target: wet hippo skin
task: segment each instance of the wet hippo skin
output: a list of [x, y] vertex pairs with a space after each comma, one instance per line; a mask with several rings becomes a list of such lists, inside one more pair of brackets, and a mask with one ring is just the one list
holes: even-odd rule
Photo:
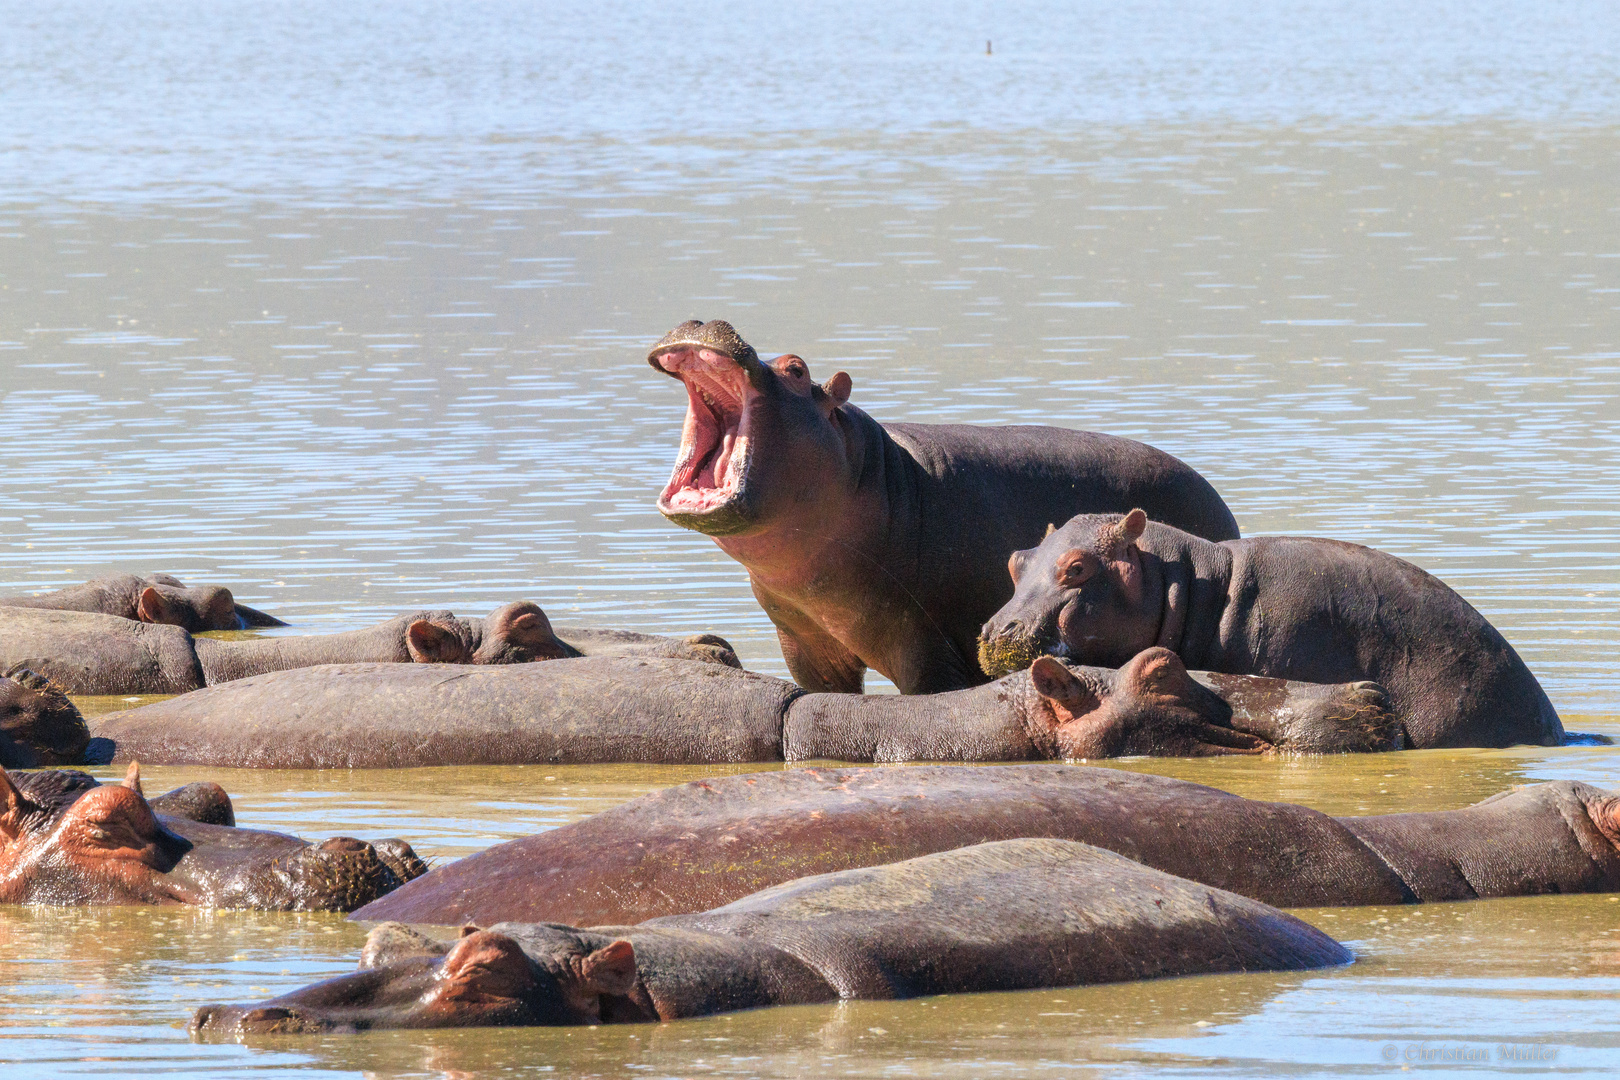
[[1191, 667], [1232, 675], [1262, 675], [1320, 684], [1372, 679], [1384, 687], [1413, 748], [1563, 744], [1565, 734], [1558, 715], [1535, 678], [1503, 636], [1462, 597], [1416, 566], [1371, 548], [1325, 539], [1279, 536], [1212, 543], [1153, 520], [1139, 508], [1125, 515], [1086, 515], [1073, 518], [1032, 549], [1015, 553], [1009, 563], [1017, 593], [982, 627], [981, 662], [996, 673], [1023, 667], [1040, 654], [1059, 654], [1081, 664], [1118, 664], [1151, 645], [1172, 649]]
[[37, 595], [0, 597], [0, 606], [8, 606], [99, 613], [136, 621], [178, 626], [192, 632], [244, 629], [287, 625], [277, 618], [235, 602], [232, 592], [221, 586], [188, 587], [167, 573], [146, 576], [116, 575]]
[[279, 910], [350, 911], [426, 871], [425, 865], [402, 840], [370, 842], [340, 836], [315, 845], [287, 834], [236, 828], [229, 798], [216, 784], [196, 783], [149, 801], [142, 792], [138, 766], [131, 765], [122, 784], [105, 786], [79, 771], [0, 774], [0, 903], [79, 904], [175, 904]]
[[469, 927], [453, 946], [437, 945], [387, 926], [362, 956], [373, 966], [257, 1005], [204, 1006], [193, 1016], [193, 1032], [225, 1034], [345, 1032], [377, 1028], [666, 1021], [762, 1006], [1095, 984], [1204, 973], [1301, 970], [1351, 962], [1349, 951], [1306, 923], [1254, 901], [1163, 874], [1089, 845], [1046, 838], [983, 844], [884, 865], [794, 880], [703, 913], [668, 916], [628, 927], [501, 923], [481, 932]]
[[1508, 896], [1620, 890], [1620, 797], [1586, 785], [1563, 781], [1516, 789], [1460, 810], [1336, 819], [1300, 805], [1249, 800], [1187, 781], [1096, 767], [1034, 764], [992, 767], [926, 766], [902, 769], [812, 768], [701, 780], [645, 795], [580, 821], [488, 849], [443, 866], [353, 914], [355, 919], [450, 925], [471, 921], [630, 922], [719, 905], [794, 877], [883, 863], [992, 840], [1048, 836], [1096, 844], [1151, 867], [1283, 907], [1414, 903]]
[[984, 683], [974, 644], [982, 622], [1013, 594], [1003, 566], [1010, 552], [1034, 544], [1049, 525], [1079, 513], [1129, 510], [1137, 505], [1213, 541], [1237, 537], [1237, 523], [1213, 487], [1188, 465], [1151, 447], [1125, 439], [1053, 427], [880, 424], [849, 402], [852, 382], [842, 371], [820, 385], [811, 381], [804, 359], [786, 354], [766, 363], [727, 323], [689, 321], [674, 329], [648, 355], [652, 369], [684, 382], [689, 404], [678, 461], [657, 506], [673, 523], [708, 534], [747, 570], [755, 596], [772, 620], [794, 681], [813, 691], [860, 692], [867, 667], [886, 675], [904, 693], [936, 693]]
[[362, 662], [508, 664], [600, 654], [669, 656], [741, 666], [726, 640], [707, 633], [680, 639], [612, 630], [569, 630], [572, 641], [557, 636], [542, 609], [529, 600], [506, 604], [482, 619], [459, 618], [448, 611], [419, 611], [350, 632], [234, 640], [194, 637], [181, 627], [142, 623], [94, 613], [0, 608], [0, 667], [22, 664], [48, 677], [71, 694], [178, 694], [267, 672], [325, 664]]
[[[501, 666], [359, 664], [303, 668], [247, 678], [94, 720], [91, 734], [116, 743], [116, 760], [270, 768], [365, 768], [471, 764], [638, 762], [684, 764], [822, 759], [873, 761], [945, 760], [998, 761], [1123, 753], [1216, 754], [1294, 748], [1293, 729], [1308, 733], [1297, 749], [1376, 750], [1400, 746], [1400, 724], [1381, 707], [1382, 691], [1372, 684], [1306, 688], [1271, 680], [1238, 710], [1194, 678], [1166, 650], [1151, 650], [1120, 671], [1068, 667], [1055, 661], [984, 686], [933, 696], [810, 694], [783, 680], [724, 666], [655, 657], [587, 657], [554, 663]], [[1369, 709], [1383, 720], [1368, 724]]]
[[26, 668], [13, 667], [0, 677], [0, 767], [15, 768], [83, 764], [90, 740], [88, 728], [78, 709], [58, 686], [43, 676]]

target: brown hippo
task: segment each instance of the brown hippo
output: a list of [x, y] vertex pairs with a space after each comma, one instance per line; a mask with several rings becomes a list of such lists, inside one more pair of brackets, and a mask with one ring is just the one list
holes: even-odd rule
[[1188, 665], [1218, 673], [1265, 676], [1323, 683], [1375, 680], [1385, 688], [1414, 748], [1563, 743], [1565, 734], [1559, 717], [1534, 676], [1499, 632], [1458, 594], [1414, 565], [1371, 548], [1327, 539], [1279, 536], [1211, 543], [1133, 510], [1125, 515], [1077, 515], [1031, 550], [1015, 552], [1008, 563], [1017, 593], [983, 626], [979, 656], [986, 669], [1001, 675], [1047, 653], [1090, 664], [1119, 664], [1152, 645], [1174, 650]]
[[1620, 891], [1620, 797], [1583, 784], [1559, 781], [1515, 789], [1461, 810], [1335, 818], [1302, 806], [1251, 800], [1178, 779], [1095, 767], [1035, 764], [992, 767], [930, 766], [902, 769], [813, 768], [706, 779], [651, 793], [579, 821], [491, 848], [444, 866], [354, 913], [353, 918], [455, 926], [467, 921], [630, 922], [716, 906], [795, 877], [885, 863], [992, 840], [1045, 836], [1094, 844], [1154, 868], [1282, 907], [1395, 904], [1556, 893]]
[[378, 930], [376, 946], [361, 953], [372, 966], [256, 1005], [202, 1007], [193, 1017], [192, 1032], [228, 1034], [349, 1032], [378, 1028], [657, 1022], [765, 1006], [1096, 984], [1204, 973], [1299, 970], [1351, 963], [1349, 951], [1310, 925], [1260, 903], [1161, 873], [1089, 845], [1050, 839], [1022, 839], [973, 846], [885, 865], [801, 878], [701, 913], [667, 916], [628, 927], [503, 923], [482, 931], [467, 926], [458, 942], [440, 945], [391, 925]]
[[0, 597], [0, 606], [22, 607], [98, 613], [141, 622], [179, 626], [190, 632], [233, 630], [287, 625], [277, 618], [236, 602], [230, 590], [220, 586], [188, 587], [169, 574], [154, 574], [143, 577], [127, 574], [96, 579], [83, 584], [37, 595]]
[[116, 743], [116, 760], [263, 768], [364, 768], [481, 764], [629, 762], [687, 764], [819, 759], [996, 761], [1041, 759], [1064, 755], [1256, 753], [1266, 749], [1377, 750], [1401, 746], [1400, 726], [1382, 706], [1382, 690], [1370, 683], [1321, 688], [1272, 680], [1236, 691], [1242, 680], [1213, 691], [1189, 676], [1175, 655], [1156, 649], [1120, 670], [1070, 669], [1056, 660], [991, 684], [933, 696], [810, 694], [784, 680], [718, 665], [654, 657], [587, 657], [560, 663], [504, 666], [354, 664], [303, 668], [242, 679], [94, 720], [93, 735]]
[[1034, 544], [1048, 524], [1084, 512], [1125, 511], [1137, 505], [1213, 541], [1237, 537], [1237, 523], [1213, 487], [1193, 469], [1167, 454], [1131, 440], [1052, 427], [880, 424], [848, 402], [852, 382], [842, 371], [817, 386], [800, 356], [785, 355], [765, 364], [727, 323], [693, 321], [678, 326], [650, 351], [650, 366], [685, 383], [689, 402], [679, 457], [657, 507], [672, 522], [711, 535], [722, 550], [746, 567], [755, 596], [775, 624], [788, 668], [797, 682], [808, 690], [859, 693], [867, 667], [886, 675], [905, 694], [945, 692], [985, 682], [974, 652], [979, 627], [1013, 592], [1002, 567], [1011, 551]]
[[180, 627], [144, 624], [91, 613], [0, 608], [0, 665], [26, 664], [75, 694], [176, 694], [271, 671], [325, 664], [358, 662], [508, 664], [596, 654], [621, 655], [662, 655], [741, 666], [725, 639], [707, 634], [677, 639], [610, 630], [567, 630], [571, 640], [559, 639], [542, 609], [528, 600], [503, 605], [484, 619], [461, 619], [446, 611], [421, 611], [362, 629], [340, 633], [229, 640], [195, 637]]
[[90, 740], [89, 731], [81, 714], [60, 688], [45, 677], [25, 668], [13, 667], [0, 677], [0, 768], [33, 768], [41, 766], [83, 764]]
[[86, 774], [68, 771], [8, 774], [0, 769], [0, 903], [87, 904], [180, 904], [284, 910], [350, 911], [426, 871], [425, 866], [404, 841], [384, 840], [373, 844], [350, 838], [333, 838], [316, 845], [285, 834], [233, 828], [229, 798], [215, 785], [190, 785], [148, 803], [141, 789], [139, 767], [131, 764], [122, 785], [102, 786]]

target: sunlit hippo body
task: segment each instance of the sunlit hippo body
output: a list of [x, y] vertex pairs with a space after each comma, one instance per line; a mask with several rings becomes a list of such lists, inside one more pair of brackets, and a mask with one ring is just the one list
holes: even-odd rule
[[420, 611], [350, 632], [230, 640], [196, 637], [178, 626], [149, 624], [89, 613], [0, 608], [0, 667], [21, 663], [45, 675], [73, 694], [177, 694], [262, 673], [316, 665], [357, 662], [507, 664], [581, 656], [588, 652], [628, 655], [666, 655], [740, 666], [728, 643], [713, 635], [696, 635], [683, 640], [611, 630], [570, 631], [578, 644], [557, 637], [540, 606], [520, 600], [502, 607], [482, 619], [458, 618], [448, 611]]
[[258, 676], [95, 719], [92, 734], [116, 742], [116, 760], [276, 768], [360, 768], [484, 764], [639, 762], [685, 764], [823, 759], [863, 761], [1006, 761], [1095, 753], [1209, 754], [1291, 748], [1295, 729], [1306, 733], [1301, 749], [1371, 750], [1399, 746], [1399, 727], [1381, 707], [1381, 692], [1373, 683], [1329, 688], [1276, 683], [1249, 698], [1271, 702], [1270, 712], [1237, 709], [1188, 675], [1174, 655], [1158, 649], [1118, 672], [1050, 664], [985, 686], [925, 697], [807, 693], [790, 682], [729, 667], [660, 658], [589, 657], [558, 663], [494, 667], [363, 664], [307, 668]]
[[334, 838], [315, 845], [286, 834], [235, 828], [229, 800], [216, 785], [191, 785], [148, 802], [142, 794], [137, 767], [132, 765], [122, 785], [102, 786], [84, 773], [58, 771], [9, 774], [0, 769], [0, 903], [87, 904], [173, 904], [289, 910], [350, 911], [427, 870], [404, 841], [386, 840], [373, 844], [350, 838]]
[[1312, 926], [1263, 904], [1166, 875], [1091, 846], [1056, 840], [1016, 840], [970, 847], [891, 864], [795, 880], [706, 912], [665, 917], [628, 927], [506, 923], [468, 933], [451, 947], [412, 938], [391, 926], [378, 929], [384, 946], [362, 956], [374, 966], [258, 1005], [204, 1007], [194, 1016], [193, 1031], [226, 1033], [351, 1031], [372, 1028], [656, 1022], [764, 1006], [1090, 984], [1215, 972], [1299, 970], [1348, 963], [1350, 952]]
[[1238, 536], [1237, 524], [1219, 495], [1196, 471], [1166, 453], [1130, 440], [1060, 428], [906, 424], [882, 425], [848, 402], [851, 379], [841, 371], [822, 385], [812, 383], [803, 359], [787, 354], [766, 364], [725, 322], [689, 322], [673, 330], [648, 354], [651, 367], [686, 384], [689, 405], [678, 462], [657, 506], [672, 522], [711, 535], [722, 550], [746, 567], [755, 596], [774, 622], [793, 679], [812, 691], [860, 692], [866, 668], [881, 672], [906, 694], [945, 692], [985, 682], [974, 652], [979, 625], [1013, 594], [1003, 566], [1011, 551], [1035, 543], [1049, 524], [1082, 512], [1123, 511], [1138, 505], [1214, 541]]
[[15, 768], [83, 764], [90, 740], [88, 728], [79, 711], [58, 686], [39, 674], [25, 668], [11, 668], [0, 679], [0, 767]]
[[884, 863], [993, 840], [1045, 836], [1094, 844], [1154, 868], [1282, 907], [1394, 904], [1555, 893], [1620, 891], [1620, 797], [1567, 780], [1515, 789], [1464, 810], [1336, 818], [1302, 806], [1251, 800], [1182, 780], [1105, 768], [1036, 764], [998, 767], [930, 766], [902, 769], [813, 768], [706, 779], [657, 791], [567, 825], [493, 847], [442, 867], [355, 913], [352, 918], [454, 926], [470, 921], [631, 922], [720, 905], [795, 877]]
[[1221, 673], [1266, 676], [1325, 683], [1371, 679], [1384, 686], [1414, 748], [1563, 743], [1565, 730], [1540, 684], [1500, 633], [1461, 596], [1411, 563], [1369, 548], [1332, 540], [1279, 536], [1212, 543], [1155, 521], [1138, 508], [1125, 515], [1076, 516], [1031, 550], [1015, 553], [1010, 564], [1018, 591], [982, 628], [981, 662], [994, 671], [1014, 669], [1045, 653], [1056, 653], [1080, 663], [1114, 664], [1152, 645], [1172, 649], [1190, 666]]
[[179, 626], [191, 632], [233, 630], [287, 625], [277, 618], [236, 602], [230, 590], [220, 586], [189, 587], [169, 574], [145, 575], [114, 575], [43, 594], [0, 597], [0, 606], [98, 613], [140, 622]]

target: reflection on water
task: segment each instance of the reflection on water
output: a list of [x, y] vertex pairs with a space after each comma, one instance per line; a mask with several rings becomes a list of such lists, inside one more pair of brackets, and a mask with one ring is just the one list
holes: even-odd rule
[[[681, 319], [728, 317], [763, 351], [799, 351], [819, 378], [848, 369], [858, 403], [884, 420], [1059, 423], [1145, 439], [1193, 463], [1225, 494], [1245, 531], [1323, 534], [1379, 546], [1436, 571], [1496, 621], [1542, 678], [1570, 729], [1620, 734], [1620, 403], [1620, 23], [1602, 0], [1541, 4], [820, 5], [789, 10], [711, 0], [640, 6], [584, 5], [0, 3], [0, 590], [49, 588], [112, 571], [159, 570], [225, 585], [304, 632], [352, 628], [423, 605], [473, 614], [528, 596], [566, 622], [726, 635], [751, 667], [783, 674], [774, 639], [737, 566], [651, 510], [672, 459], [685, 399], [642, 361], [645, 348]], [[980, 1076], [1154, 1068], [1188, 1075], [1383, 1071], [1385, 1046], [1552, 1044], [1557, 1067], [1600, 1069], [1614, 1060], [1618, 904], [1603, 896], [1306, 913], [1362, 957], [1344, 971], [782, 1010], [636, 1030], [443, 1032], [193, 1046], [179, 1025], [197, 1003], [264, 996], [350, 966], [362, 930], [334, 916], [0, 908], [0, 1055], [8, 1077], [174, 1071], [231, 1077], [295, 1069], [319, 1075], [663, 1074]], [[453, 858], [715, 770], [561, 766], [368, 773], [151, 770], [150, 791], [209, 776], [236, 794], [242, 824], [322, 835], [404, 836], [433, 858]], [[1419, 752], [1376, 758], [1118, 762], [1340, 814], [1457, 807], [1517, 783], [1564, 777], [1620, 787], [1612, 747]]]

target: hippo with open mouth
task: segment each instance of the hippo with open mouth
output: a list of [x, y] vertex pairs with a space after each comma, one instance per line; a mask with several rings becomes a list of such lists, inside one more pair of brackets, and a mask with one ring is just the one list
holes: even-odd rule
[[650, 793], [578, 821], [492, 847], [441, 867], [351, 915], [353, 919], [456, 926], [466, 922], [633, 922], [721, 905], [795, 877], [891, 862], [992, 840], [1045, 836], [1097, 845], [1156, 869], [1281, 907], [1408, 904], [1514, 896], [1620, 891], [1620, 796], [1569, 780], [1524, 786], [1460, 809], [1335, 818], [1304, 806], [1250, 799], [1170, 777], [1095, 767], [1032, 764], [989, 767], [929, 766], [901, 769], [809, 768], [704, 779]]
[[376, 929], [362, 953], [362, 969], [258, 1004], [201, 1007], [190, 1026], [197, 1035], [344, 1033], [374, 1029], [658, 1022], [766, 1006], [1097, 984], [1207, 973], [1304, 970], [1351, 963], [1349, 950], [1303, 921], [1255, 901], [1164, 874], [1089, 845], [1047, 838], [982, 844], [885, 865], [797, 879], [705, 912], [664, 917], [629, 927], [504, 923], [482, 930], [468, 926], [454, 945], [437, 943], [390, 923]]
[[340, 836], [315, 845], [282, 833], [235, 828], [230, 800], [216, 784], [191, 785], [148, 802], [142, 790], [138, 765], [131, 764], [121, 785], [103, 785], [81, 772], [0, 773], [0, 903], [85, 904], [178, 904], [297, 911], [351, 911], [427, 871], [406, 842], [391, 839], [370, 843]]
[[349, 632], [228, 640], [195, 636], [177, 626], [145, 624], [99, 614], [0, 608], [0, 667], [22, 663], [75, 694], [177, 694], [269, 672], [326, 664], [369, 662], [396, 663], [514, 664], [593, 655], [668, 656], [740, 667], [734, 652], [723, 638], [706, 633], [680, 639], [615, 630], [567, 629], [560, 638], [542, 609], [530, 600], [505, 604], [482, 619], [458, 618], [448, 611], [420, 611]]
[[866, 668], [881, 672], [907, 695], [955, 690], [985, 682], [974, 647], [979, 626], [1013, 594], [1003, 568], [1010, 552], [1034, 544], [1049, 525], [1079, 513], [1127, 510], [1138, 505], [1201, 536], [1220, 541], [1239, 535], [1233, 516], [1209, 482], [1180, 460], [1136, 441], [1053, 427], [880, 424], [849, 402], [852, 380], [842, 371], [817, 385], [802, 358], [787, 354], [765, 363], [728, 323], [693, 321], [677, 326], [648, 353], [652, 369], [684, 383], [689, 402], [678, 459], [657, 508], [674, 523], [710, 535], [723, 550], [747, 568], [754, 594], [777, 628], [785, 660], [796, 682], [812, 691], [860, 692]]
[[1087, 664], [1116, 664], [1154, 646], [1172, 650], [1191, 666], [1229, 675], [1257, 675], [1319, 683], [1373, 680], [1385, 688], [1414, 748], [1563, 744], [1565, 733], [1556, 711], [1533, 674], [1494, 626], [1447, 585], [1408, 562], [1364, 546], [1319, 538], [1274, 536], [1213, 543], [1156, 520], [1138, 507], [1123, 515], [1081, 515], [1070, 520], [1031, 549], [1015, 552], [1008, 565], [1017, 591], [981, 628], [981, 663], [995, 674], [1020, 668], [1045, 653]]
[[996, 761], [1134, 754], [1196, 755], [1264, 752], [1271, 749], [1328, 752], [1399, 749], [1403, 731], [1376, 684], [1317, 685], [1195, 676], [1169, 651], [1156, 648], [1118, 670], [1072, 667], [1051, 659], [987, 685], [930, 696], [812, 694], [783, 680], [726, 666], [655, 657], [588, 657], [557, 663], [503, 666], [360, 664], [309, 667], [255, 676], [95, 719], [91, 734], [116, 743], [116, 760], [258, 768], [368, 768], [487, 764], [640, 762], [678, 764], [824, 759], [856, 761]]
[[287, 625], [283, 621], [235, 601], [230, 589], [220, 586], [189, 587], [169, 574], [153, 574], [144, 577], [126, 574], [96, 579], [83, 584], [36, 595], [0, 597], [0, 606], [98, 613], [135, 621], [177, 626], [191, 632], [234, 630]]

